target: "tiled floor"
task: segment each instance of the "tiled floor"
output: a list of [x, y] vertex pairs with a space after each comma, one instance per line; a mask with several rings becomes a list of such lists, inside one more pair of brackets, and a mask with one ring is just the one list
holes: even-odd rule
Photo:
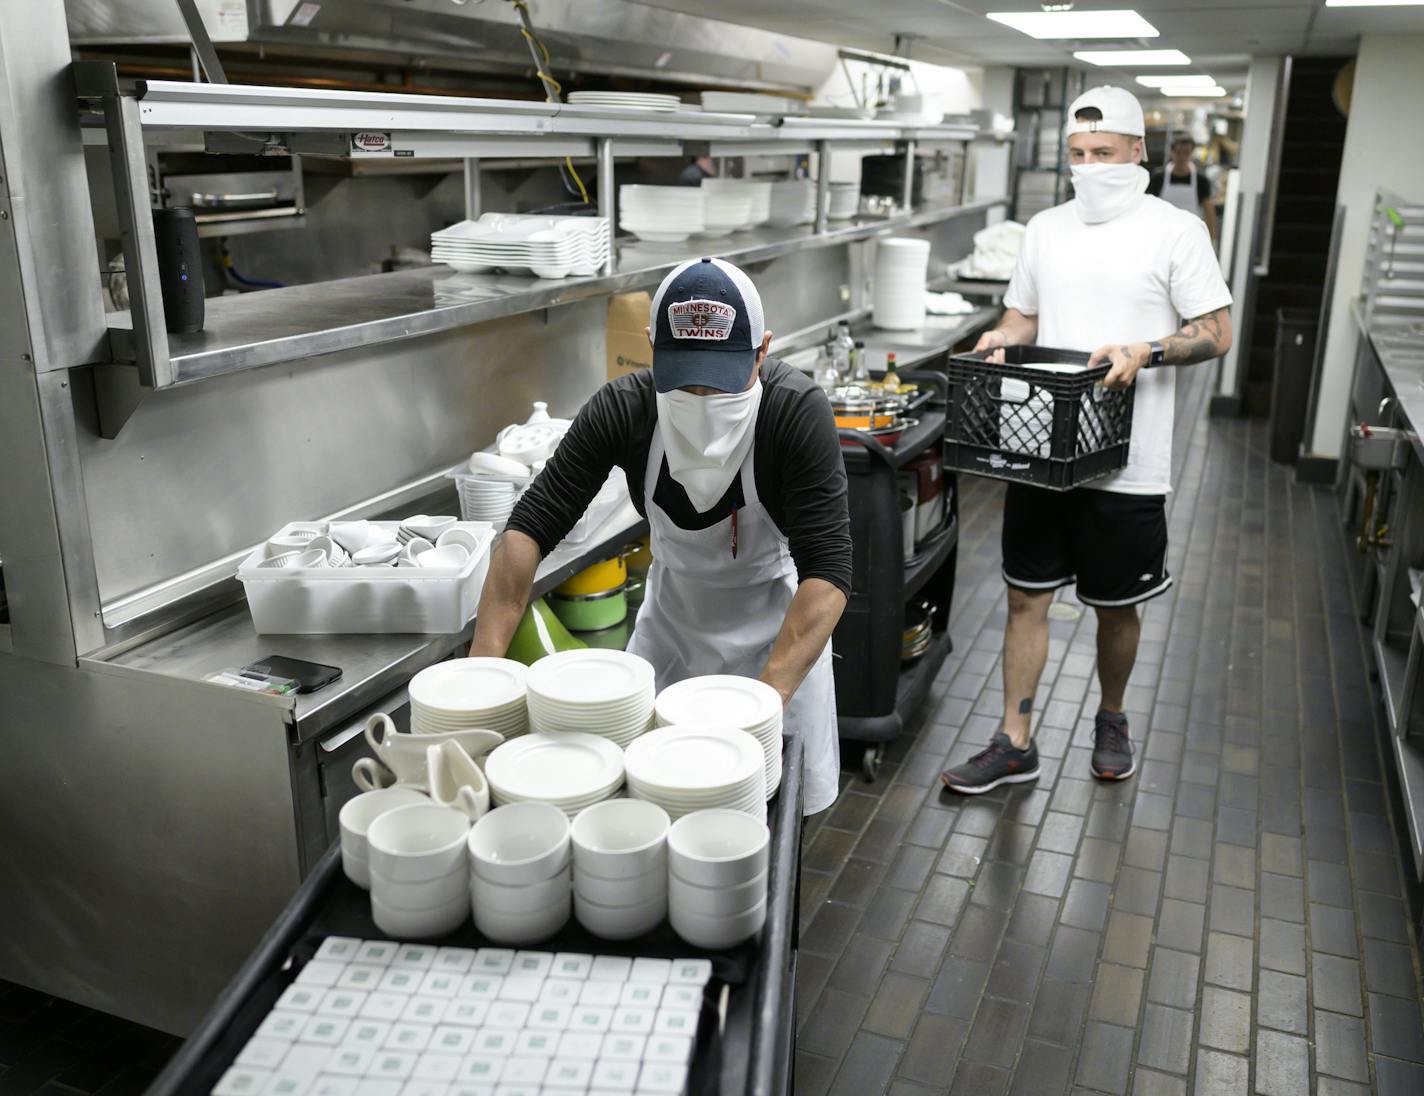
[[1424, 1093], [1418, 950], [1409, 927], [1374, 735], [1375, 714], [1351, 600], [1346, 549], [1330, 493], [1301, 485], [1267, 458], [1264, 423], [1206, 421], [1197, 402], [1178, 430], [1186, 453], [1170, 512], [1172, 591], [1149, 605], [1127, 706], [1141, 761], [1138, 775], [1120, 785], [1097, 784], [1087, 772], [1096, 690], [1093, 615], [1065, 593], [1053, 613], [1049, 664], [1036, 703], [1043, 774], [1039, 782], [965, 799], [940, 791], [937, 773], [987, 744], [1001, 713], [999, 663], [1004, 607], [998, 541], [999, 490], [981, 480], [965, 480], [954, 653], [943, 670], [922, 727], [894, 744], [876, 784], [847, 771], [840, 801], [809, 827], [804, 853], [797, 1092], [1053, 1096], [1060, 1093], [1183, 1094]]

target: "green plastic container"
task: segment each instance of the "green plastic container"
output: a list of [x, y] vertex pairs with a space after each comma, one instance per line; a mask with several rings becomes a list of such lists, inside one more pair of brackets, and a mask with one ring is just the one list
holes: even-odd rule
[[567, 628], [575, 632], [599, 631], [613, 627], [625, 620], [628, 614], [627, 598], [622, 587], [616, 590], [594, 595], [565, 597], [554, 595], [549, 596], [550, 607]]
[[507, 653], [508, 658], [530, 665], [547, 655], [561, 651], [587, 648], [586, 644], [571, 634], [543, 599], [534, 599], [530, 603], [511, 640]]

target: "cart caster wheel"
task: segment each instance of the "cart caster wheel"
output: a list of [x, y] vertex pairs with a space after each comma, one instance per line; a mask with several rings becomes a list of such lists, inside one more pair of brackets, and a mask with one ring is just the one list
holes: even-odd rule
[[865, 747], [862, 757], [862, 774], [867, 782], [874, 782], [877, 777], [884, 758], [885, 748], [883, 742]]

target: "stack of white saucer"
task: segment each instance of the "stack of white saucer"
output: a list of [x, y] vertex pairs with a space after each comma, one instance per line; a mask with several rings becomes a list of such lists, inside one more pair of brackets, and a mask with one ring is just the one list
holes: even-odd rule
[[710, 809], [729, 809], [748, 813], [761, 820], [766, 820], [765, 760], [760, 743], [737, 728], [723, 726], [676, 726], [661, 727], [642, 736], [626, 748], [624, 760], [629, 797], [647, 800], [660, 806], [675, 820], [692, 812]]
[[496, 747], [485, 760], [485, 773], [495, 805], [522, 802], [542, 802], [558, 807], [572, 818], [585, 808], [610, 797], [621, 787], [624, 777], [623, 752], [613, 743], [599, 735], [582, 733], [534, 733]]
[[478, 273], [498, 268], [511, 271], [527, 270], [539, 277], [552, 278], [595, 274], [608, 258], [610, 244], [607, 221], [599, 218], [488, 213], [473, 221], [467, 220], [431, 234], [431, 258], [463, 273]]
[[769, 223], [776, 226], [787, 227], [813, 223], [815, 216], [816, 184], [806, 178], [774, 182], [770, 191]]
[[619, 226], [642, 240], [652, 242], [678, 242], [705, 231], [705, 195], [700, 187], [625, 185], [619, 188]]
[[892, 237], [877, 240], [873, 282], [873, 323], [880, 328], [905, 330], [921, 328], [925, 321], [925, 292], [930, 245], [926, 239]]
[[474, 657], [449, 660], [418, 672], [410, 681], [411, 731], [416, 734], [432, 734], [472, 728], [498, 731], [506, 740], [527, 734], [529, 728], [526, 701], [526, 683], [528, 668], [521, 663], [503, 658]]
[[708, 178], [702, 181], [701, 188], [707, 196], [709, 222], [713, 219], [712, 210], [725, 200], [729, 200], [739, 208], [743, 199], [748, 200], [749, 204], [745, 221], [740, 227], [752, 227], [767, 223], [771, 215], [771, 196], [773, 183], [752, 180]]
[[719, 237], [750, 226], [752, 219], [753, 195], [750, 183], [738, 180], [704, 179], [700, 188], [705, 196], [703, 236]]
[[670, 686], [658, 695], [655, 706], [655, 718], [659, 725], [690, 725], [706, 719], [711, 712], [719, 722], [738, 727], [756, 739], [762, 748], [765, 761], [766, 794], [769, 799], [779, 787], [782, 774], [782, 701], [775, 689], [760, 680], [730, 675], [710, 675], [685, 679]]
[[573, 105], [627, 108], [660, 111], [675, 111], [684, 107], [678, 96], [668, 94], [607, 91], [575, 91], [568, 94], [568, 102]]
[[624, 749], [651, 726], [655, 692], [653, 667], [645, 659], [621, 650], [588, 649], [559, 652], [542, 658], [530, 668], [527, 682], [530, 725], [533, 730], [543, 732], [585, 732], [605, 737]]

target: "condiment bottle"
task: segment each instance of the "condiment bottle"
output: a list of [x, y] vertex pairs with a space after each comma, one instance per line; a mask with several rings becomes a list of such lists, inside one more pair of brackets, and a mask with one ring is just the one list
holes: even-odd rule
[[886, 370], [883, 383], [885, 390], [892, 393], [899, 391], [901, 383], [896, 370], [896, 360], [894, 351], [887, 352]]

